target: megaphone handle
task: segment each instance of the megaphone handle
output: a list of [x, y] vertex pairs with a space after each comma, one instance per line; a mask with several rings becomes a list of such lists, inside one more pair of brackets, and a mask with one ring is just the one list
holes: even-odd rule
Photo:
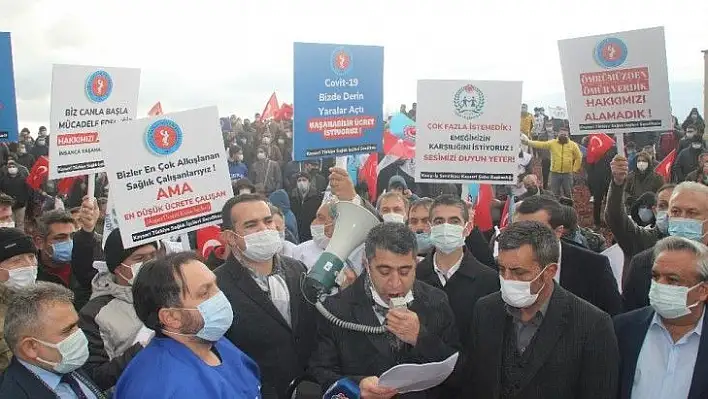
[[321, 301], [320, 301], [315, 304], [316, 309], [320, 312], [320, 314], [324, 317], [330, 322], [338, 327], [354, 331], [370, 334], [382, 334], [388, 331], [384, 326], [368, 326], [360, 324], [344, 321], [338, 318], [331, 313], [326, 309]]

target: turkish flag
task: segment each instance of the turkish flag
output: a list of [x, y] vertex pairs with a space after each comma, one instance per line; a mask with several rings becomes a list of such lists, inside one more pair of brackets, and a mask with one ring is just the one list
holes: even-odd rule
[[383, 149], [384, 154], [398, 157], [404, 159], [411, 159], [415, 158], [415, 143], [400, 138], [393, 134], [389, 130], [385, 130], [383, 136]]
[[378, 175], [377, 171], [378, 163], [378, 153], [371, 153], [367, 158], [361, 167], [359, 171], [359, 180], [367, 183], [368, 187], [369, 195], [370, 202], [375, 202], [377, 197], [377, 181]]
[[149, 116], [151, 117], [156, 116], [163, 115], [163, 111], [162, 109], [161, 104], [159, 101], [149, 110], [148, 115]]
[[263, 112], [260, 117], [260, 121], [266, 120], [271, 118], [275, 118], [279, 110], [279, 106], [275, 91], [273, 92], [268, 101], [265, 107]]
[[615, 141], [610, 137], [603, 133], [594, 133], [589, 135], [586, 159], [587, 163], [592, 164], [596, 163], [598, 161], [605, 155], [607, 151], [615, 145]]
[[198, 253], [206, 260], [213, 251], [220, 259], [225, 254], [225, 245], [221, 240], [220, 235], [221, 229], [217, 226], [209, 226], [199, 229], [196, 233], [197, 249]]
[[667, 155], [655, 169], [656, 173], [662, 176], [667, 183], [671, 180], [671, 171], [673, 163], [676, 157], [676, 148], [672, 152]]
[[283, 103], [280, 107], [275, 118], [275, 119], [279, 121], [292, 119], [293, 117], [294, 110], [292, 105]]
[[57, 191], [58, 193], [63, 195], [67, 195], [70, 193], [75, 181], [80, 178], [84, 178], [82, 177], [68, 177], [60, 180], [57, 184]]
[[512, 221], [514, 210], [514, 195], [509, 195], [505, 203], [504, 207], [502, 211], [500, 223], [499, 227], [502, 229], [508, 226]]
[[28, 176], [26, 182], [29, 186], [35, 190], [39, 190], [41, 186], [46, 180], [48, 176], [48, 172], [49, 162], [46, 156], [40, 156], [37, 160], [32, 167]]
[[493, 221], [491, 213], [491, 207], [493, 196], [492, 186], [488, 184], [480, 184], [479, 191], [475, 208], [474, 224], [482, 231], [487, 231], [493, 229]]

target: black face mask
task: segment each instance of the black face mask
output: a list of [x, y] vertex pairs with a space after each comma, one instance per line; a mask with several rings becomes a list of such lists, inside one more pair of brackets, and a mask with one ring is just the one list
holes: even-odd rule
[[559, 136], [558, 138], [558, 142], [562, 144], [564, 144], [568, 143], [569, 140], [567, 136]]

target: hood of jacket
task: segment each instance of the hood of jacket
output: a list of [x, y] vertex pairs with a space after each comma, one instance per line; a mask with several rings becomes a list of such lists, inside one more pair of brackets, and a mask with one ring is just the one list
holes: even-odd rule
[[92, 290], [91, 299], [101, 296], [108, 295], [112, 296], [124, 302], [132, 304], [133, 303], [132, 290], [132, 286], [124, 286], [120, 285], [115, 282], [115, 276], [111, 273], [107, 271], [100, 271], [92, 280]]
[[279, 208], [284, 212], [290, 210], [290, 200], [288, 195], [286, 191], [282, 189], [280, 189], [273, 192], [269, 197], [270, 202], [275, 206]]

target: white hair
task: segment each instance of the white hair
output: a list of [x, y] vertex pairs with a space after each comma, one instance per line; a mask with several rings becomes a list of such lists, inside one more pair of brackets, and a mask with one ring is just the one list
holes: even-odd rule
[[672, 199], [682, 192], [685, 191], [701, 193], [705, 195], [708, 201], [708, 186], [697, 182], [689, 181], [684, 181], [677, 185], [674, 189], [671, 197]]
[[697, 260], [696, 264], [697, 272], [701, 281], [708, 281], [708, 247], [702, 243], [677, 236], [670, 236], [659, 241], [655, 246], [653, 252], [655, 260], [661, 253], [669, 251], [686, 251], [696, 256]]

